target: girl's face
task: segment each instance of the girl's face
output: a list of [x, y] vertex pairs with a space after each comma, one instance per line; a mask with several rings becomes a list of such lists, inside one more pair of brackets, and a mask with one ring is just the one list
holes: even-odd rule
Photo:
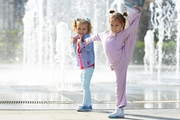
[[113, 33], [116, 35], [123, 29], [123, 26], [118, 19], [111, 19], [109, 20], [110, 28], [110, 29], [112, 32]]
[[85, 34], [89, 33], [88, 32], [88, 24], [87, 23], [83, 23], [77, 22], [77, 25], [76, 32], [81, 39]]

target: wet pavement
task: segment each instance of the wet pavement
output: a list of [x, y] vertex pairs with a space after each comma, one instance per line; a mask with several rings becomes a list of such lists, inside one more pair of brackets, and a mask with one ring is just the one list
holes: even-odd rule
[[[0, 89], [0, 109], [5, 109], [3, 110], [10, 109], [51, 109], [62, 110], [66, 109], [70, 110], [72, 109], [76, 109], [81, 102], [82, 98], [82, 92], [80, 89], [70, 91], [54, 90], [48, 87], [42, 86], [1, 86]], [[180, 107], [180, 86], [176, 86], [154, 85], [132, 85], [128, 84], [127, 87], [127, 95], [128, 105], [125, 109], [156, 109], [154, 108], [161, 109], [179, 109]], [[113, 83], [92, 83], [91, 86], [92, 96], [92, 100], [94, 109], [114, 109], [115, 103], [115, 84]], [[80, 84], [76, 84], [77, 89], [78, 87], [80, 88]], [[69, 107], [66, 106], [71, 106]]]
[[[29, 72], [32, 77], [27, 77], [21, 76], [22, 72], [17, 71], [15, 68], [13, 72], [10, 72], [3, 68], [0, 73], [5, 73], [0, 82], [0, 120], [108, 120], [108, 114], [114, 111], [115, 105], [115, 83], [110, 79], [114, 79], [112, 72], [100, 70], [95, 72], [91, 86], [92, 96], [93, 112], [81, 113], [76, 112], [76, 110], [81, 103], [82, 97], [82, 93], [79, 81], [74, 83], [65, 85], [60, 89], [54, 84], [49, 84], [46, 80], [40, 79], [43, 81], [36, 82], [40, 77], [34, 76], [38, 79], [32, 79], [34, 74]], [[171, 74], [171, 72], [163, 72], [161, 77], [158, 76], [157, 71], [153, 73], [144, 72], [143, 67], [132, 66], [128, 71], [127, 82], [127, 100], [128, 104], [125, 110], [125, 119], [136, 120], [176, 120], [180, 119], [180, 77], [175, 74], [176, 73]], [[72, 79], [67, 79], [73, 81], [72, 76], [67, 76]], [[13, 77], [16, 80], [12, 81]], [[106, 73], [109, 72], [106, 77]]]
[[[82, 96], [82, 91], [78, 89], [70, 91], [62, 91], [52, 90], [51, 88], [43, 86], [0, 86], [0, 119], [3, 120], [56, 120], [103, 120], [110, 119], [106, 116], [115, 109], [115, 104], [115, 89], [114, 83], [92, 83], [91, 88], [92, 92], [93, 108], [93, 112], [81, 113], [76, 112], [77, 107], [81, 104]], [[152, 85], [135, 85], [127, 84], [127, 95], [128, 105], [125, 109], [125, 119], [138, 120], [176, 120], [180, 119], [180, 86]], [[77, 89], [81, 85], [76, 84]], [[26, 117], [26, 119], [23, 118]]]
[[[40, 110], [42, 111], [0, 111], [0, 119], [3, 120], [111, 120], [106, 116], [113, 110], [94, 110], [91, 112], [79, 113], [74, 110], [68, 110], [52, 111], [48, 110], [44, 111]], [[172, 109], [139, 109], [135, 110], [125, 110], [125, 118], [122, 119], [133, 120], [178, 120], [180, 119], [180, 115], [178, 110]]]

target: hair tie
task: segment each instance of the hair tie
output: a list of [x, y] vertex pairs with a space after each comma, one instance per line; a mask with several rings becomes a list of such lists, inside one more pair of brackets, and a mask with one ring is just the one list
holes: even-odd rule
[[82, 18], [78, 17], [74, 19], [77, 21], [79, 21], [83, 19], [88, 22], [90, 22], [90, 19], [88, 17]]
[[127, 16], [125, 15], [121, 15], [125, 18], [127, 18]]
[[90, 22], [90, 19], [87, 17], [85, 17], [85, 20], [88, 22]]

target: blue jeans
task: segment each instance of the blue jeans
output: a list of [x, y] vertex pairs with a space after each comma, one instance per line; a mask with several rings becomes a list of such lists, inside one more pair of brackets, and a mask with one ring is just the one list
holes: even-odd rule
[[94, 70], [94, 67], [89, 67], [91, 68], [86, 68], [81, 71], [81, 82], [83, 90], [83, 100], [82, 105], [91, 105], [91, 98], [90, 83]]

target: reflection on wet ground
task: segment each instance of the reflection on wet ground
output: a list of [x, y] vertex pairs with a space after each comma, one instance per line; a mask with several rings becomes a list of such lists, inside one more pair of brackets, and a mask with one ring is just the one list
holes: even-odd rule
[[[46, 69], [41, 70], [37, 69], [33, 69], [29, 71], [24, 71], [23, 66], [0, 66], [0, 72], [1, 76], [0, 83], [0, 110], [7, 109], [49, 109], [76, 109], [81, 103], [82, 97], [82, 93], [80, 83], [78, 79], [79, 77], [78, 70], [72, 69], [68, 69], [68, 73], [67, 70], [64, 75], [64, 80], [59, 80], [63, 78], [60, 75], [59, 70], [50, 71]], [[130, 66], [128, 70], [127, 79], [127, 95], [128, 105], [125, 109], [138, 109], [145, 108], [149, 109], [154, 108], [165, 108], [171, 109], [180, 108], [180, 75], [172, 71], [163, 70], [159, 76], [157, 70], [152, 73], [145, 71], [143, 66]], [[96, 109], [115, 109], [115, 94], [114, 73], [108, 68], [98, 66], [95, 70], [92, 81], [91, 88], [92, 92], [93, 108]]]
[[[23, 110], [30, 109], [50, 109], [54, 110], [63, 109], [76, 109], [78, 105], [82, 104], [81, 103], [82, 97], [82, 91], [80, 90], [67, 91], [55, 90], [50, 89], [52, 88], [41, 86], [15, 86], [11, 85], [13, 86], [0, 86], [0, 108], [1, 110], [10, 109], [25, 109]], [[180, 108], [180, 86], [152, 85], [134, 85], [128, 84], [127, 87], [127, 94], [128, 106], [125, 108], [127, 109], [156, 108], [172, 108], [172, 109], [176, 108]], [[94, 109], [114, 109], [115, 103], [115, 84], [113, 83], [92, 83], [91, 87], [92, 93], [93, 105]], [[80, 87], [80, 85], [76, 83], [76, 87]]]

